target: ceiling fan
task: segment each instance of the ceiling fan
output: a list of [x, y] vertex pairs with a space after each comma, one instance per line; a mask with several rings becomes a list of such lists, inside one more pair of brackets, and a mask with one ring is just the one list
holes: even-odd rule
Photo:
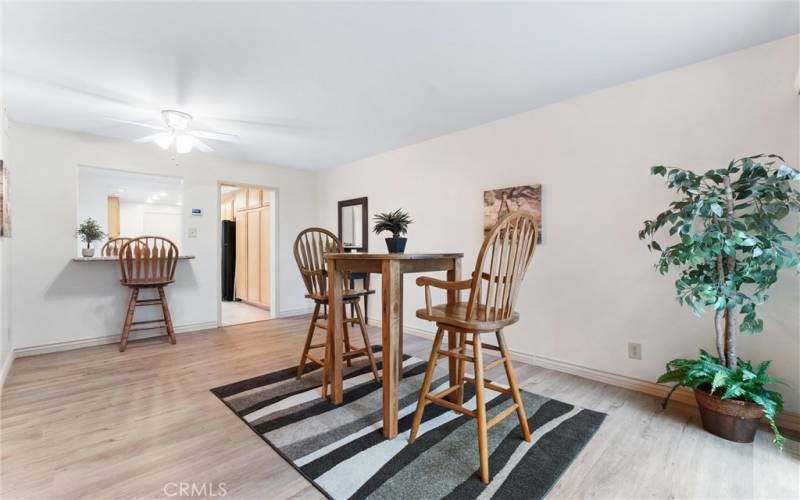
[[202, 139], [226, 142], [238, 142], [238, 136], [231, 134], [201, 130], [190, 129], [193, 118], [190, 114], [175, 110], [161, 110], [161, 116], [165, 125], [156, 125], [148, 123], [112, 118], [108, 119], [116, 122], [134, 125], [160, 131], [157, 133], [139, 138], [134, 142], [145, 143], [154, 142], [167, 151], [174, 145], [175, 151], [179, 154], [189, 153], [194, 148], [202, 152], [212, 152], [213, 148], [206, 143]]

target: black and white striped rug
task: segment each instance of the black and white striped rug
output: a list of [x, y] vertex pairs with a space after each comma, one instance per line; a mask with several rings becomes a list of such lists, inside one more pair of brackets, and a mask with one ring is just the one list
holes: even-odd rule
[[[321, 371], [306, 367], [308, 373], [300, 380], [295, 379], [296, 367], [289, 368], [217, 388], [211, 391], [325, 495], [335, 499], [358, 498], [395, 499], [444, 498], [541, 498], [546, 494], [596, 432], [606, 415], [524, 391], [522, 395], [532, 435], [532, 443], [523, 442], [517, 419], [511, 415], [489, 431], [490, 485], [479, 482], [476, 424], [474, 419], [434, 405], [427, 406], [416, 442], [410, 445], [407, 440], [426, 364], [423, 360], [406, 356], [403, 365], [403, 379], [399, 389], [399, 436], [389, 441], [382, 437], [382, 391], [363, 362], [353, 361], [353, 366], [345, 371], [343, 404], [335, 406], [320, 397]], [[487, 415], [489, 419], [510, 404], [510, 397], [487, 390]], [[439, 367], [432, 388], [447, 388], [446, 370]], [[475, 409], [474, 388], [468, 383], [465, 390], [466, 407]]]

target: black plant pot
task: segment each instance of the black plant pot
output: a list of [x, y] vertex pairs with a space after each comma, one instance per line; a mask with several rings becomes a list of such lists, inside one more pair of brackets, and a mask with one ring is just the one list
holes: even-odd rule
[[389, 253], [403, 253], [406, 245], [407, 238], [395, 237], [385, 238], [387, 249]]

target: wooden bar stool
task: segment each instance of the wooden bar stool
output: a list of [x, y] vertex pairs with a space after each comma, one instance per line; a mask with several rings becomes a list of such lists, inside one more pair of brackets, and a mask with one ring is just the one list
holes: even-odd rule
[[115, 257], [119, 256], [120, 250], [124, 244], [132, 239], [125, 237], [119, 237], [110, 239], [104, 244], [100, 252], [101, 256], [110, 257]]
[[[416, 311], [417, 317], [436, 323], [438, 327], [413, 420], [409, 442], [414, 443], [426, 404], [434, 403], [477, 419], [478, 444], [480, 461], [480, 480], [485, 483], [489, 482], [487, 431], [513, 412], [517, 414], [524, 441], [530, 442], [530, 433], [525, 412], [503, 333], [504, 328], [517, 322], [520, 316], [513, 309], [523, 278], [532, 259], [537, 240], [537, 228], [532, 214], [525, 212], [514, 212], [501, 219], [483, 241], [472, 278], [461, 281], [445, 281], [427, 277], [417, 278], [417, 284], [425, 287], [426, 308]], [[435, 394], [429, 393], [432, 377], [437, 361], [443, 357], [456, 359], [456, 384]], [[513, 403], [487, 422], [484, 389], [496, 391], [511, 396]], [[432, 306], [430, 287], [451, 291], [470, 290], [469, 301]], [[501, 364], [504, 366], [510, 388], [506, 388], [484, 381], [484, 373]], [[464, 381], [475, 384], [476, 410], [469, 410], [463, 406]], [[444, 331], [457, 332], [458, 342], [455, 349], [440, 350]], [[482, 355], [483, 348], [499, 351], [500, 358], [484, 366]], [[481, 334], [492, 332], [496, 335], [498, 347], [481, 343]], [[474, 363], [475, 378], [464, 377], [465, 362]], [[470, 355], [467, 351], [467, 345], [473, 347]]]
[[[144, 236], [131, 239], [123, 244], [119, 252], [119, 260], [122, 276], [120, 282], [131, 289], [131, 295], [121, 337], [119, 351], [124, 352], [127, 347], [129, 332], [165, 328], [171, 344], [175, 344], [176, 340], [164, 290], [165, 286], [173, 282], [179, 253], [176, 245], [168, 239], [155, 236]], [[133, 321], [135, 308], [139, 306], [161, 305], [163, 320]], [[140, 289], [156, 289], [157, 298], [139, 300]], [[133, 328], [134, 325], [152, 325]]]
[[[328, 369], [326, 365], [327, 354], [320, 358], [308, 352], [313, 349], [324, 348], [326, 353], [330, 336], [328, 332], [325, 342], [313, 344], [313, 337], [317, 328], [327, 331], [327, 322], [318, 324], [318, 320], [326, 320], [328, 303], [326, 260], [324, 254], [329, 253], [343, 253], [343, 246], [338, 238], [331, 232], [321, 228], [309, 228], [302, 231], [297, 237], [294, 243], [294, 256], [308, 292], [305, 297], [313, 300], [315, 305], [304, 346], [297, 369], [297, 379], [302, 377], [306, 361], [309, 360], [324, 368], [322, 380], [322, 396], [327, 397], [328, 377]], [[376, 383], [380, 379], [374, 358], [360, 304], [360, 298], [375, 292], [371, 290], [353, 290], [345, 288], [343, 294], [342, 314], [344, 331], [344, 358], [348, 366], [352, 365], [351, 361], [353, 357], [367, 356]], [[358, 324], [365, 347], [361, 349], [353, 349], [350, 342], [348, 325]], [[355, 312], [355, 316], [347, 317], [346, 312], [348, 304]]]

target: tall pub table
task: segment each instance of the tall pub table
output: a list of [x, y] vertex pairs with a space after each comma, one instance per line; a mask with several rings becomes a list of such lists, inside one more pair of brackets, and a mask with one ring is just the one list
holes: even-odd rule
[[[403, 344], [402, 340], [403, 322], [403, 275], [407, 273], [446, 271], [448, 281], [460, 280], [462, 253], [407, 254], [329, 253], [326, 257], [327, 261], [329, 303], [328, 314], [328, 332], [332, 332], [328, 358], [332, 359], [328, 366], [331, 389], [329, 398], [332, 404], [341, 404], [343, 397], [343, 363], [342, 350], [344, 330], [342, 321], [338, 317], [342, 312], [342, 293], [346, 272], [363, 272], [380, 274], [382, 278], [382, 344], [383, 435], [390, 440], [398, 434], [398, 387], [402, 374]], [[456, 365], [454, 357], [449, 359], [449, 374], [451, 386], [456, 383]], [[447, 303], [459, 302], [459, 291], [447, 291]], [[456, 334], [448, 331], [448, 341], [451, 349], [456, 348]]]

